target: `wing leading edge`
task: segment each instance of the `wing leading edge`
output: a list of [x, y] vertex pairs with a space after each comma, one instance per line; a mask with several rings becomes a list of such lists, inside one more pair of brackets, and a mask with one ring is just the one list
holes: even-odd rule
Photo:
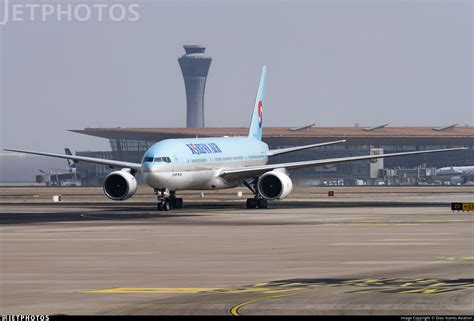
[[125, 168], [130, 168], [136, 170], [141, 170], [142, 165], [139, 163], [135, 163], [120, 161], [103, 159], [97, 158], [78, 156], [71, 155], [50, 153], [31, 151], [11, 149], [4, 149], [5, 151], [9, 151], [44, 156], [68, 159], [72, 160], [76, 162], [87, 162], [105, 165], [112, 167]]
[[283, 168], [289, 170], [311, 167], [326, 166], [346, 162], [365, 160], [373, 160], [381, 158], [384, 158], [413, 155], [463, 150], [468, 148], [452, 148], [450, 149], [441, 149], [424, 151], [406, 152], [376, 155], [358, 156], [338, 158], [318, 160], [305, 161], [286, 163], [274, 164], [258, 166], [253, 166], [238, 168], [223, 169], [219, 175], [229, 182], [235, 182], [257, 176], [269, 171], [279, 168]]

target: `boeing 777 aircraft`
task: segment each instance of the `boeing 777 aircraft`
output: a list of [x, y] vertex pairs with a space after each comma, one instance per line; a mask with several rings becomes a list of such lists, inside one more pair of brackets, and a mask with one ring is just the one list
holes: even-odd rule
[[344, 140], [279, 149], [269, 150], [268, 145], [262, 141], [263, 110], [265, 105], [264, 97], [266, 78], [266, 68], [263, 66], [248, 135], [244, 137], [189, 138], [177, 139], [166, 139], [155, 144], [145, 152], [141, 163], [135, 163], [78, 156], [8, 149], [10, 151], [70, 159], [76, 162], [90, 162], [121, 169], [111, 172], [105, 179], [103, 188], [106, 196], [113, 200], [121, 201], [132, 197], [137, 189], [136, 175], [141, 172], [146, 183], [154, 189], [158, 199], [158, 211], [167, 211], [174, 207], [178, 208], [183, 206], [182, 198], [176, 198], [176, 192], [183, 190], [214, 190], [234, 187], [244, 183], [256, 196], [247, 200], [247, 208], [267, 208], [267, 200], [280, 200], [286, 198], [292, 190], [292, 183], [287, 171], [303, 168], [321, 166], [326, 167], [345, 162], [364, 160], [376, 161], [383, 158], [460, 150], [466, 148], [457, 148], [349, 157], [275, 164], [267, 165], [268, 157], [301, 150], [346, 142]]

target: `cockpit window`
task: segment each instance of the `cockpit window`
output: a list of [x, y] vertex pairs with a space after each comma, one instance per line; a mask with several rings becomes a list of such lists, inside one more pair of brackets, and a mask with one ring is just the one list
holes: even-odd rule
[[168, 157], [155, 157], [153, 160], [153, 162], [163, 162], [170, 163], [171, 161], [172, 160]]
[[153, 162], [153, 157], [145, 157], [144, 160], [144, 162]]

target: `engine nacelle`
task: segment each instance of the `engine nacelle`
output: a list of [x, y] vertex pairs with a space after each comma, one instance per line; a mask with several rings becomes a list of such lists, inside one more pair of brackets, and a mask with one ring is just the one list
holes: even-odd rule
[[467, 181], [467, 177], [457, 176], [455, 176], [450, 178], [450, 184], [453, 185], [461, 185], [466, 183]]
[[124, 170], [111, 172], [105, 179], [103, 189], [106, 196], [113, 200], [122, 201], [120, 200], [125, 200], [131, 197], [136, 193], [137, 189], [137, 185], [136, 178], [129, 172]]
[[289, 176], [283, 172], [274, 170], [264, 174], [259, 177], [257, 187], [259, 192], [264, 198], [269, 200], [280, 199], [284, 199], [289, 195], [292, 190], [293, 185], [291, 180]]

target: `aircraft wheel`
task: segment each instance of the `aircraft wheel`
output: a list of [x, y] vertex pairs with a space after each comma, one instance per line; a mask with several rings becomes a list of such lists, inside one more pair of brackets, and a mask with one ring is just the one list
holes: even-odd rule
[[157, 210], [159, 211], [163, 211], [163, 203], [161, 202], [160, 201], [157, 205]]
[[182, 208], [183, 206], [183, 199], [181, 198], [170, 198], [170, 202], [171, 208]]
[[164, 211], [169, 211], [171, 208], [170, 202], [168, 201], [164, 201], [162, 207]]
[[261, 198], [257, 200], [257, 207], [260, 208], [267, 208], [267, 200], [262, 198]]
[[247, 208], [257, 208], [257, 200], [254, 198], [248, 198], [246, 204]]

